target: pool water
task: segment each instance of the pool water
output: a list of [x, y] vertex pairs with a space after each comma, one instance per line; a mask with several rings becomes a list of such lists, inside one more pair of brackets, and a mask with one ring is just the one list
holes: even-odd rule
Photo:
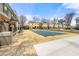
[[50, 36], [61, 35], [65, 33], [62, 32], [56, 32], [48, 31], [42, 30], [44, 31], [38, 30], [31, 30], [34, 32], [38, 34], [46, 37], [46, 36]]

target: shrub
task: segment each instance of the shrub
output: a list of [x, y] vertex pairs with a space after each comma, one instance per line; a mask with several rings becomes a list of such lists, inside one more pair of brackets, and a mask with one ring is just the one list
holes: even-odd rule
[[29, 29], [29, 26], [27, 25], [22, 28], [24, 29]]

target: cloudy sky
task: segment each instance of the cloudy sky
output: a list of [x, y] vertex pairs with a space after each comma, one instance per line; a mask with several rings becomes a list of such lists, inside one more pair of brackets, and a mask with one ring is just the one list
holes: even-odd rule
[[79, 15], [79, 4], [77, 3], [13, 3], [11, 4], [10, 4], [13, 9], [17, 11], [16, 12], [20, 15], [24, 15], [28, 17], [27, 18], [31, 19], [33, 15], [34, 16], [35, 16], [43, 18], [52, 18], [57, 17], [61, 18], [65, 16], [65, 14], [69, 12], [73, 12], [73, 11], [77, 14], [75, 15]]

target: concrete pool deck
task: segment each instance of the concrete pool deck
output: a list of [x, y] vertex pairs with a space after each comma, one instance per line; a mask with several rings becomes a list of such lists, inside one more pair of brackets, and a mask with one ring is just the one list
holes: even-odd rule
[[79, 48], [79, 36], [77, 35], [78, 36], [64, 38], [62, 39], [53, 41], [40, 44], [34, 45], [36, 51], [38, 56], [79, 56], [79, 50], [78, 52]]

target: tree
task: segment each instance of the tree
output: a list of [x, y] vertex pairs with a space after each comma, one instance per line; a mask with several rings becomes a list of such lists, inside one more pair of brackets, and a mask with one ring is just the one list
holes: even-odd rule
[[21, 15], [20, 17], [20, 21], [21, 27], [22, 29], [25, 25], [26, 21], [27, 20], [25, 16]]
[[35, 23], [39, 23], [39, 28], [43, 29], [42, 28], [42, 23], [40, 22], [41, 20], [39, 17], [35, 16], [34, 16], [32, 21]]
[[42, 23], [47, 23], [47, 19], [43, 18], [41, 20]]
[[70, 25], [71, 21], [75, 14], [75, 12], [69, 12], [71, 13], [67, 13], [65, 17], [64, 17], [66, 21], [66, 23], [67, 29]]
[[64, 27], [63, 23], [64, 21], [65, 20], [61, 19], [57, 22], [62, 25], [62, 29]]
[[47, 19], [47, 28], [50, 29], [49, 23], [50, 25], [50, 19]]
[[34, 16], [32, 21], [35, 22], [40, 22], [41, 18], [40, 20], [40, 17], [36, 16]]
[[48, 19], [42, 18], [41, 22], [44, 23], [46, 23], [47, 27], [48, 30], [50, 28], [49, 23], [50, 25], [50, 19]]
[[55, 17], [53, 20], [53, 27], [54, 29], [57, 22], [57, 19]]
[[39, 27], [42, 29], [43, 28], [43, 24], [47, 22], [47, 19], [43, 18], [42, 17], [39, 25]]
[[40, 29], [44, 28], [42, 27], [43, 23], [41, 21], [39, 24], [39, 29]]

